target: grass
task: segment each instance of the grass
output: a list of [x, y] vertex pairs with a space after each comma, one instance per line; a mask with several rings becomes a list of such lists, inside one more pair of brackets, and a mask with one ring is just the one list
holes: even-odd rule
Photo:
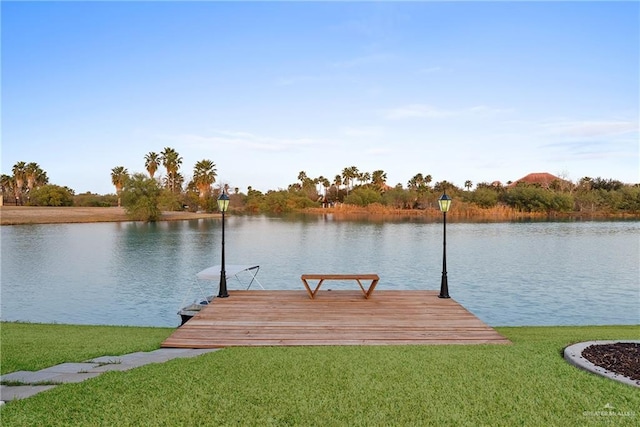
[[[606, 326], [602, 327], [542, 327], [498, 328], [514, 345], [287, 347], [230, 348], [191, 359], [178, 359], [125, 372], [109, 372], [82, 383], [61, 385], [32, 397], [4, 405], [1, 410], [2, 425], [123, 425], [306, 425], [338, 426], [379, 425], [453, 425], [486, 426], [540, 425], [551, 426], [596, 425], [636, 425], [640, 416], [640, 392], [635, 388], [579, 370], [561, 359], [562, 348], [572, 343], [597, 339], [638, 339], [638, 326]], [[78, 361], [99, 355], [154, 349], [171, 330], [151, 328], [85, 327], [56, 325], [10, 324], [2, 324], [2, 370], [6, 360], [22, 360], [13, 352], [25, 353], [33, 348], [26, 343], [39, 342], [39, 356], [56, 363]], [[34, 369], [35, 360], [15, 364], [16, 369]], [[68, 344], [85, 353], [69, 356]], [[102, 352], [85, 357], [91, 347]], [[44, 336], [51, 336], [46, 342], [38, 341]], [[613, 415], [603, 416], [606, 411], [615, 411]]]
[[150, 351], [158, 348], [160, 343], [173, 332], [174, 328], [148, 328], [138, 327], [65, 325], [57, 324], [13, 323], [2, 322], [0, 326], [0, 373], [4, 374], [21, 370], [34, 371], [67, 362], [81, 362], [89, 359], [106, 355], [120, 355], [138, 351]]

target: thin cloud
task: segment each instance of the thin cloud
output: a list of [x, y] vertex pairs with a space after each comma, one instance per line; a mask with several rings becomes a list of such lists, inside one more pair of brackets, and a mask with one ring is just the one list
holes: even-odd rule
[[253, 134], [248, 132], [223, 130], [214, 130], [211, 135], [184, 134], [169, 137], [170, 139], [183, 142], [201, 149], [218, 149], [226, 147], [231, 147], [243, 149], [253, 149], [262, 151], [275, 152], [283, 151], [295, 148], [313, 146], [321, 142], [310, 138], [278, 138]]
[[484, 105], [480, 105], [478, 106], [472, 107], [465, 111], [469, 113], [479, 115], [495, 115], [502, 114], [511, 113], [514, 111], [511, 109], [504, 109], [491, 107]]
[[386, 111], [385, 118], [392, 120], [396, 120], [416, 118], [427, 118], [434, 119], [450, 117], [455, 115], [452, 111], [442, 110], [429, 105], [421, 104], [411, 104]]
[[452, 117], [473, 116], [482, 116], [503, 114], [512, 112], [512, 110], [495, 108], [482, 105], [454, 110], [441, 109], [427, 104], [412, 104], [388, 110], [384, 113], [384, 117], [390, 120], [397, 120], [417, 118], [440, 119]]
[[627, 140], [603, 140], [599, 138], [597, 139], [576, 139], [568, 141], [556, 141], [546, 144], [541, 145], [540, 148], [547, 154], [549, 158], [558, 161], [568, 161], [621, 158], [638, 157], [637, 144], [635, 141]]
[[554, 135], [572, 137], [583, 137], [581, 138], [598, 137], [612, 135], [619, 135], [634, 132], [638, 132], [639, 128], [638, 122], [630, 121], [619, 121], [584, 121], [564, 122], [554, 123], [543, 125], [543, 128], [549, 133]]
[[366, 137], [370, 138], [382, 136], [384, 132], [383, 132], [382, 128], [378, 127], [348, 127], [343, 129], [344, 135], [351, 137]]
[[551, 149], [552, 150], [569, 152], [573, 155], [583, 155], [587, 154], [591, 155], [595, 153], [604, 153], [611, 150], [611, 144], [604, 141], [597, 141], [579, 140], [581, 141], [555, 142], [541, 145], [541, 148]]
[[395, 4], [392, 2], [374, 2], [365, 14], [361, 14], [356, 18], [346, 20], [331, 27], [335, 30], [344, 33], [348, 38], [354, 34], [358, 36], [363, 36], [373, 40], [385, 39], [396, 31], [396, 29], [401, 28], [410, 16]]

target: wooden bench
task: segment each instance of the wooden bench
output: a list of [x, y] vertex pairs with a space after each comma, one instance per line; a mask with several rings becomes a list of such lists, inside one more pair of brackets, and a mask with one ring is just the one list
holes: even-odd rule
[[[301, 279], [311, 299], [313, 299], [321, 286], [325, 280], [355, 280], [360, 287], [366, 298], [368, 298], [374, 290], [379, 280], [379, 276], [376, 274], [303, 274]], [[313, 291], [311, 289], [307, 280], [317, 280], [319, 281]], [[361, 280], [369, 280], [372, 282], [367, 289], [362, 285]]]

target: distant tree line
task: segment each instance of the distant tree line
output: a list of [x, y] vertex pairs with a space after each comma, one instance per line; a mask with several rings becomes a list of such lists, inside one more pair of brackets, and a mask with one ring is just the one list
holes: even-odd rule
[[[214, 192], [212, 185], [216, 182], [217, 173], [215, 163], [208, 159], [199, 160], [194, 166], [192, 179], [184, 186], [185, 179], [180, 170], [183, 159], [176, 150], [170, 147], [166, 147], [160, 153], [150, 152], [144, 156], [144, 165], [148, 175], [141, 173], [130, 174], [127, 169], [121, 166], [114, 167], [111, 172], [111, 180], [116, 190], [118, 206], [124, 206], [129, 216], [134, 219], [151, 220], [158, 220], [161, 211], [192, 210], [199, 210], [212, 211], [216, 205], [215, 200], [219, 191]], [[166, 174], [158, 176], [155, 175], [162, 166]]]
[[50, 184], [46, 172], [42, 169], [38, 163], [19, 161], [12, 166], [12, 175], [4, 174], [0, 175], [0, 185], [2, 193], [2, 204], [11, 205], [60, 206], [71, 206], [73, 203], [73, 190], [68, 188]]
[[330, 207], [343, 204], [364, 207], [375, 205], [394, 209], [421, 210], [437, 207], [437, 199], [446, 191], [462, 208], [474, 206], [481, 209], [504, 207], [525, 213], [559, 213], [614, 214], [619, 213], [640, 214], [640, 184], [631, 185], [610, 179], [584, 177], [575, 184], [559, 178], [546, 186], [538, 183], [510, 182], [505, 186], [498, 182], [477, 184], [474, 191], [472, 181], [466, 180], [464, 190], [445, 180], [432, 184], [432, 175], [419, 173], [410, 179], [405, 186], [398, 184], [393, 187], [386, 185], [386, 174], [380, 170], [371, 174], [361, 173], [354, 167], [345, 168], [331, 183], [322, 176], [312, 179], [303, 171], [298, 174], [298, 182], [292, 184], [285, 190], [269, 191], [265, 194], [250, 188], [241, 205], [247, 212], [289, 212], [310, 207]]
[[488, 209], [503, 207], [519, 212], [546, 213], [627, 214], [640, 215], [640, 185], [623, 183], [612, 179], [583, 177], [576, 183], [559, 179], [545, 185], [534, 183], [477, 183], [474, 190], [472, 181], [466, 180], [463, 189], [445, 180], [434, 183], [431, 175], [420, 173], [415, 175], [404, 185], [388, 186], [386, 171], [361, 172], [356, 166], [345, 167], [331, 179], [321, 176], [312, 179], [304, 170], [298, 173], [297, 180], [284, 189], [270, 190], [265, 193], [248, 187], [246, 194], [235, 188], [231, 192], [228, 184], [214, 186], [217, 177], [216, 164], [207, 158], [194, 164], [192, 178], [186, 182], [181, 170], [183, 159], [174, 148], [166, 147], [160, 153], [150, 152], [143, 157], [146, 173], [131, 173], [121, 165], [111, 169], [111, 179], [116, 194], [98, 195], [89, 192], [77, 195], [71, 188], [50, 184], [46, 172], [36, 163], [17, 162], [12, 169], [13, 175], [2, 175], [0, 182], [4, 204], [43, 206], [123, 206], [133, 219], [150, 220], [158, 219], [161, 211], [190, 210], [216, 211], [216, 199], [222, 190], [231, 197], [231, 209], [251, 213], [285, 213], [307, 208], [349, 205], [360, 207], [378, 206], [386, 209], [417, 210], [437, 208], [437, 200], [445, 190], [456, 202], [453, 209], [471, 208]]

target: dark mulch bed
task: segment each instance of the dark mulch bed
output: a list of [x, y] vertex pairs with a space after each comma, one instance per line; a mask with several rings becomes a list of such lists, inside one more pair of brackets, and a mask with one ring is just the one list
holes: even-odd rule
[[604, 369], [627, 377], [640, 383], [640, 343], [615, 343], [613, 344], [595, 344], [585, 348], [582, 352], [582, 357], [594, 364]]

